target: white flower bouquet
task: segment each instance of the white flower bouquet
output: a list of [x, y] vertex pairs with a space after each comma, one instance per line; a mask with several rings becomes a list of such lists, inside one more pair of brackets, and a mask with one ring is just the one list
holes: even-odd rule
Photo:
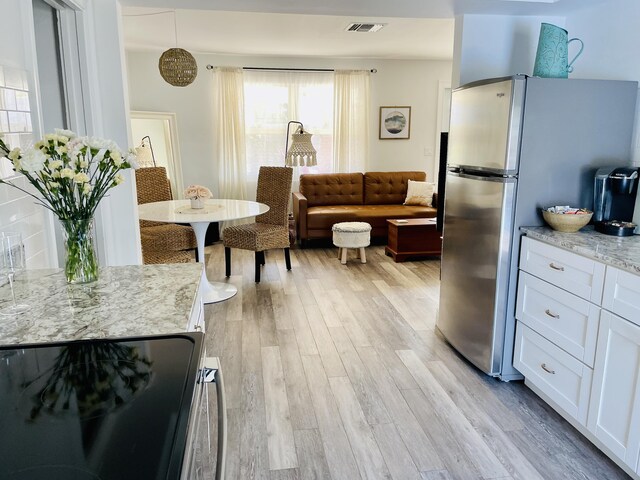
[[185, 198], [192, 199], [204, 199], [211, 198], [212, 194], [210, 190], [204, 186], [196, 185], [190, 185], [185, 189], [184, 194]]
[[120, 170], [131, 168], [135, 162], [135, 155], [132, 150], [124, 154], [113, 141], [92, 137], [77, 137], [75, 133], [67, 130], [57, 130], [52, 134], [48, 134], [32, 147], [23, 151], [19, 148], [9, 148], [0, 136], [0, 156], [6, 156], [12, 164], [14, 171], [23, 175], [37, 191], [39, 195], [34, 194], [16, 185], [11, 181], [0, 179], [0, 183], [6, 184], [18, 189], [31, 196], [40, 204], [54, 213], [60, 221], [66, 235], [65, 244], [67, 255], [65, 266], [67, 281], [71, 283], [83, 283], [95, 280], [97, 276], [98, 265], [92, 238], [93, 217], [99, 203], [109, 190], [124, 181]]
[[203, 186], [197, 185], [190, 185], [185, 189], [184, 194], [185, 198], [190, 198], [191, 208], [196, 209], [200, 209], [204, 208], [204, 200], [212, 197], [211, 191], [207, 188]]

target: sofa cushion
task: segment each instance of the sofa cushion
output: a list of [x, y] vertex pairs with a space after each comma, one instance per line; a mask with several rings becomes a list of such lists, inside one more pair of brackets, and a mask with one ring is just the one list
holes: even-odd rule
[[437, 210], [432, 207], [416, 206], [394, 205], [364, 205], [352, 206], [336, 205], [334, 206], [321, 206], [309, 207], [307, 211], [307, 226], [308, 230], [326, 230], [330, 231], [333, 224], [341, 222], [353, 221], [370, 223], [374, 229], [378, 228], [382, 228], [386, 229], [386, 220], [391, 219], [414, 218], [431, 218], [436, 216]]
[[434, 191], [435, 193], [435, 184], [428, 182], [420, 182], [411, 180], [408, 180], [407, 196], [404, 205], [413, 205], [432, 206]]
[[363, 203], [363, 177], [362, 173], [351, 173], [347, 174], [304, 174], [300, 176], [300, 191], [307, 199], [307, 203], [308, 207], [320, 205], [358, 205]]
[[426, 176], [425, 172], [413, 171], [405, 172], [368, 172], [364, 174], [364, 203], [368, 205], [401, 205], [405, 200], [407, 192], [407, 184], [409, 179], [416, 181], [426, 181]]

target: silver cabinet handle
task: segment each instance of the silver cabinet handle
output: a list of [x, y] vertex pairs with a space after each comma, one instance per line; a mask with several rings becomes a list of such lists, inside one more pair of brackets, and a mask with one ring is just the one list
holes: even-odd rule
[[553, 262], [549, 264], [549, 267], [555, 270], [560, 271], [564, 271], [564, 267], [555, 265]]
[[561, 315], [553, 313], [548, 309], [546, 309], [545, 312], [546, 315], [553, 318], [559, 319]]
[[555, 375], [556, 372], [548, 367], [547, 367], [545, 363], [542, 363], [541, 366], [542, 369], [548, 373]]

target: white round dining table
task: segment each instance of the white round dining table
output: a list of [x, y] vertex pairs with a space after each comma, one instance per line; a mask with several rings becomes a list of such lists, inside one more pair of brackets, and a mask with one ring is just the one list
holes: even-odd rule
[[191, 209], [189, 200], [175, 200], [147, 203], [138, 206], [139, 219], [143, 220], [184, 224], [189, 224], [193, 229], [197, 240], [198, 256], [198, 261], [204, 265], [201, 286], [201, 290], [204, 303], [216, 303], [233, 297], [237, 292], [237, 288], [232, 283], [212, 282], [207, 278], [204, 252], [205, 236], [209, 223], [241, 219], [252, 217], [265, 213], [270, 209], [267, 205], [252, 201], [228, 199], [207, 199], [202, 209]]

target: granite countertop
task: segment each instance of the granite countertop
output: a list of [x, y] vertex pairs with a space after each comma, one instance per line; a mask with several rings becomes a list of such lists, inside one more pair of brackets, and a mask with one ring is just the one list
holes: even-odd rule
[[633, 273], [640, 275], [640, 235], [621, 237], [606, 235], [595, 231], [593, 226], [588, 226], [575, 233], [564, 233], [555, 231], [548, 227], [522, 227], [521, 230], [528, 236], [542, 241], [546, 243], [566, 249]]
[[[31, 308], [28, 312], [18, 315], [0, 315], [0, 344], [7, 345], [99, 338], [168, 334], [186, 331], [189, 319], [198, 291], [202, 274], [202, 265], [198, 263], [183, 264], [130, 266], [100, 268], [98, 282], [84, 285], [68, 285], [61, 270], [29, 270], [15, 277], [15, 290], [18, 303], [28, 304]], [[0, 309], [11, 303], [10, 287], [5, 279], [0, 289]]]

